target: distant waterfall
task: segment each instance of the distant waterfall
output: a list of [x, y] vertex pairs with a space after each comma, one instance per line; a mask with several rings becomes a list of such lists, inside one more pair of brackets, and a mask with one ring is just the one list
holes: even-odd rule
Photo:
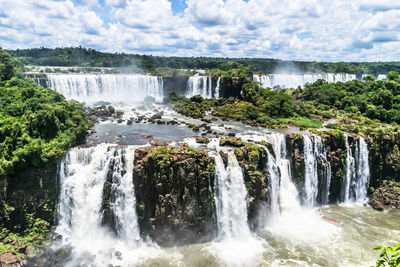
[[218, 235], [221, 240], [226, 240], [250, 236], [250, 230], [248, 225], [246, 199], [247, 194], [247, 190], [245, 186], [242, 171], [233, 152], [228, 152], [228, 165], [226, 169], [220, 155], [216, 154], [215, 159], [216, 169], [215, 190], [216, 192], [215, 197], [217, 217], [218, 227]]
[[387, 75], [385, 74], [378, 74], [377, 76], [370, 74], [362, 74], [362, 78], [364, 78], [368, 76], [372, 76], [376, 78], [376, 80], [385, 80], [387, 79]]
[[50, 88], [62, 94], [68, 99], [72, 99], [83, 102], [108, 101], [136, 102], [141, 101], [147, 96], [151, 96], [155, 98], [157, 102], [163, 102], [163, 81], [161, 77], [145, 75], [127, 74], [47, 74], [48, 84]]
[[[90, 252], [96, 255], [102, 253], [107, 260], [110, 256], [108, 251], [114, 249], [117, 242], [122, 242], [124, 247], [132, 248], [137, 246], [140, 239], [140, 234], [136, 212], [136, 203], [132, 179], [134, 148], [130, 147], [123, 149], [105, 144], [101, 144], [96, 147], [84, 148], [74, 148], [69, 151], [66, 157], [62, 162], [59, 171], [60, 185], [59, 224], [55, 232], [63, 236], [63, 242], [73, 246], [76, 257], [73, 262], [79, 265], [87, 262], [79, 258], [80, 253]], [[105, 182], [111, 177], [112, 182], [110, 199], [113, 199], [110, 208], [114, 216], [117, 237], [107, 228], [102, 226], [103, 210], [103, 190]]]
[[189, 98], [196, 95], [200, 95], [204, 98], [208, 99], [215, 98], [219, 98], [220, 77], [218, 80], [216, 86], [214, 90], [213, 89], [212, 77], [208, 76], [203, 76], [197, 75], [195, 76], [191, 76], [188, 80], [186, 89], [185, 96]]
[[345, 203], [352, 202], [362, 202], [366, 199], [367, 195], [367, 189], [369, 182], [370, 174], [369, 163], [368, 158], [369, 154], [367, 145], [364, 138], [360, 137], [357, 144], [356, 149], [355, 157], [353, 156], [351, 147], [348, 142], [348, 137], [346, 133], [346, 152], [347, 150], [346, 164], [344, 176], [341, 193], [341, 201]]
[[328, 73], [324, 74], [277, 74], [257, 75], [253, 75], [253, 80], [261, 83], [263, 88], [269, 88], [273, 89], [274, 87], [285, 88], [297, 88], [298, 86], [303, 87], [307, 83], [312, 83], [320, 79], [326, 80], [328, 82], [339, 82], [337, 81], [345, 82], [357, 79], [356, 75], [352, 74], [341, 74]]

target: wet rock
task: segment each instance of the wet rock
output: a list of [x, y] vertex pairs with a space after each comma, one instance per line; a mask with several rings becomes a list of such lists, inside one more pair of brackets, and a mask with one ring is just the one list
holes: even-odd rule
[[400, 209], [400, 182], [390, 181], [385, 183], [384, 184], [384, 185], [374, 191], [371, 197], [371, 199], [369, 203], [374, 209], [382, 211], [385, 210], [396, 209]]
[[205, 152], [192, 150], [186, 144], [182, 144], [178, 147], [172, 147], [159, 143], [154, 143], [151, 148], [138, 148], [135, 152], [135, 161], [133, 173], [133, 179], [137, 203], [137, 210], [139, 218], [140, 229], [159, 244], [165, 246], [211, 241], [215, 235], [215, 214], [213, 193], [214, 189], [214, 160]]
[[118, 123], [121, 123], [125, 120], [120, 119], [117, 120]]
[[238, 138], [221, 138], [220, 141], [220, 146], [226, 146], [239, 147], [244, 146], [244, 142], [242, 141], [240, 137]]
[[208, 123], [211, 123], [213, 121], [211, 119], [203, 118], [201, 118], [201, 121]]
[[0, 260], [1, 266], [19, 266], [18, 261], [16, 255], [15, 255], [11, 253], [6, 253], [1, 255], [0, 256]]
[[231, 132], [229, 133], [228, 134], [229, 137], [234, 137], [235, 135], [236, 134]]
[[269, 192], [267, 191], [269, 174], [266, 167], [267, 161], [267, 151], [262, 147], [252, 143], [248, 143], [243, 147], [235, 149], [235, 154], [239, 163], [242, 168], [244, 176], [244, 181], [246, 185], [248, 193], [250, 197], [248, 204], [248, 217], [250, 225], [252, 229], [256, 229], [261, 225], [258, 225], [259, 221], [258, 219], [259, 211], [266, 208], [268, 209], [269, 197]]
[[206, 137], [200, 137], [196, 136], [195, 138], [197, 143], [206, 144], [210, 142], [210, 139]]
[[221, 149], [219, 153], [221, 157], [225, 167], [226, 168], [228, 164], [228, 153], [226, 153], [223, 151]]

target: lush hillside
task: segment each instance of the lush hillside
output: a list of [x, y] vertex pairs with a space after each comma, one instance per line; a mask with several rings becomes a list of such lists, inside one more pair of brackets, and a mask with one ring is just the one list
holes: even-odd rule
[[246, 65], [253, 65], [256, 72], [273, 73], [277, 71], [298, 72], [306, 72], [317, 73], [321, 72], [344, 73], [352, 73], [359, 74], [366, 73], [373, 74], [388, 73], [389, 70], [400, 71], [400, 62], [376, 62], [372, 63], [342, 62], [317, 62], [295, 61], [288, 61], [266, 58], [238, 58], [234, 59], [230, 58], [194, 57], [166, 57], [146, 55], [115, 53], [105, 53], [90, 49], [80, 47], [70, 48], [54, 48], [56, 49], [42, 48], [15, 50], [9, 51], [13, 56], [18, 58], [25, 64], [57, 66], [107, 67], [129, 67], [136, 71], [143, 70], [147, 72], [154, 72], [158, 69], [166, 68], [181, 69], [210, 69], [217, 68], [224, 63], [234, 61]]
[[89, 125], [82, 105], [74, 101], [68, 101], [60, 94], [52, 90], [38, 86], [33, 80], [17, 77], [23, 64], [12, 58], [5, 50], [0, 49], [0, 183], [1, 187], [0, 204], [0, 253], [12, 252], [18, 257], [45, 241], [45, 236], [54, 218], [55, 205], [57, 198], [57, 190], [54, 183], [56, 166], [70, 147], [84, 141]]
[[29, 167], [42, 167], [48, 162], [59, 160], [70, 146], [80, 142], [84, 139], [88, 126], [85, 119], [84, 109], [82, 105], [73, 101], [66, 101], [62, 95], [50, 89], [40, 87], [31, 80], [27, 80], [13, 77], [18, 71], [19, 63], [10, 57], [4, 50], [0, 50], [1, 60], [0, 66], [5, 64], [6, 68], [0, 69], [0, 77], [2, 77], [0, 85], [0, 177], [9, 175], [19, 170]]

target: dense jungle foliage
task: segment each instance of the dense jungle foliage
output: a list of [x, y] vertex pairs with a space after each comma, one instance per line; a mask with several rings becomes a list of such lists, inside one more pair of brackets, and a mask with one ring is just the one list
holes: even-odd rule
[[168, 68], [177, 69], [217, 69], [221, 64], [233, 61], [248, 66], [253, 66], [256, 72], [269, 73], [273, 73], [281, 71], [297, 73], [317, 73], [321, 72], [340, 73], [349, 73], [360, 74], [367, 73], [375, 75], [380, 74], [386, 74], [389, 70], [400, 71], [400, 62], [376, 62], [372, 63], [364, 62], [317, 62], [295, 61], [286, 61], [268, 58], [238, 58], [234, 59], [230, 58], [196, 57], [169, 57], [145, 55], [118, 53], [105, 53], [90, 49], [80, 47], [60, 48], [51, 49], [42, 47], [42, 48], [10, 50], [11, 55], [18, 58], [25, 64], [47, 66], [69, 66], [92, 67], [128, 67], [135, 71], [143, 71], [151, 73], [156, 73], [162, 69]]
[[0, 177], [4, 177], [29, 167], [41, 168], [47, 163], [56, 161], [62, 158], [69, 147], [84, 140], [88, 127], [83, 106], [76, 101], [66, 101], [62, 95], [50, 89], [41, 87], [31, 80], [16, 77], [22, 64], [12, 58], [8, 53], [0, 48]]

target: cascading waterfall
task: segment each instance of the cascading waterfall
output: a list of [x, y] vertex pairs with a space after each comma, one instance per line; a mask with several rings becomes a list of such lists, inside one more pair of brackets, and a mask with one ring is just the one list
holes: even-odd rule
[[151, 96], [155, 98], [157, 102], [163, 102], [163, 81], [162, 77], [146, 75], [126, 74], [47, 74], [48, 84], [50, 88], [62, 94], [68, 99], [72, 99], [83, 102], [110, 101], [137, 102], [141, 101], [147, 96]]
[[[59, 210], [59, 223], [56, 232], [62, 236], [63, 244], [74, 246], [74, 255], [71, 265], [90, 264], [100, 265], [118, 260], [110, 258], [111, 252], [119, 247], [131, 249], [136, 248], [141, 245], [140, 234], [136, 212], [136, 204], [132, 178], [134, 147], [120, 148], [106, 144], [102, 144], [95, 147], [85, 148], [72, 148], [60, 165], [59, 174], [61, 188]], [[103, 188], [105, 183], [110, 176], [112, 182], [110, 199], [114, 199], [109, 207], [114, 217], [116, 233], [111, 232], [109, 228], [102, 226], [103, 212]], [[98, 255], [95, 259], [87, 256], [81, 258], [80, 254], [88, 252], [93, 255]]]
[[345, 134], [346, 140], [346, 152], [347, 150], [346, 164], [344, 178], [342, 186], [341, 195], [341, 201], [345, 203], [352, 202], [362, 202], [366, 199], [367, 195], [367, 189], [369, 182], [370, 172], [368, 159], [369, 155], [368, 148], [364, 138], [360, 137], [357, 144], [356, 149], [355, 158], [352, 154], [352, 150], [348, 142], [348, 136], [349, 135]]
[[360, 137], [356, 152], [357, 158], [357, 180], [355, 186], [355, 201], [357, 202], [361, 202], [365, 200], [367, 196], [367, 190], [369, 183], [370, 174], [369, 163], [369, 154], [368, 147], [366, 143], [364, 138]]
[[315, 147], [309, 136], [305, 135], [303, 136], [304, 146], [304, 158], [305, 168], [304, 191], [304, 202], [307, 206], [311, 207], [315, 206], [318, 193], [318, 181], [316, 151]]
[[317, 155], [320, 160], [322, 168], [321, 175], [322, 173], [321, 182], [321, 186], [319, 187], [320, 193], [320, 203], [324, 205], [328, 204], [329, 202], [329, 196], [331, 177], [331, 167], [330, 163], [327, 158], [327, 152], [325, 147], [320, 136], [315, 136], [315, 150]]
[[274, 201], [279, 201], [279, 204], [281, 213], [288, 213], [301, 210], [300, 203], [298, 199], [298, 192], [295, 185], [293, 183], [291, 177], [291, 170], [290, 161], [287, 156], [286, 139], [285, 135], [280, 133], [275, 133], [266, 136], [268, 142], [272, 144], [275, 154], [276, 160], [276, 164], [280, 171], [279, 199]]
[[[212, 78], [209, 76], [205, 76], [195, 75], [197, 76], [192, 76], [188, 79], [186, 91], [185, 96], [189, 98], [195, 95], [200, 95], [204, 98], [205, 98], [209, 99], [213, 97], [213, 93]], [[219, 93], [218, 91], [218, 95], [219, 97]], [[216, 94], [215, 92], [214, 97]], [[218, 90], [219, 92], [219, 87]]]
[[234, 239], [251, 236], [248, 224], [246, 200], [247, 190], [244, 184], [242, 171], [233, 152], [228, 152], [228, 164], [226, 169], [222, 159], [218, 153], [215, 157], [216, 171], [215, 187], [216, 193], [215, 197], [219, 240], [225, 240]]
[[263, 88], [272, 88], [276, 87], [283, 88], [297, 88], [298, 86], [303, 87], [307, 83], [312, 83], [320, 79], [326, 80], [328, 82], [339, 82], [337, 81], [345, 82], [357, 79], [356, 75], [352, 74], [341, 74], [327, 73], [325, 74], [277, 74], [257, 75], [253, 75], [253, 80], [261, 83]]
[[217, 84], [215, 90], [214, 98], [218, 99], [220, 94], [220, 79], [222, 78], [218, 77]]
[[279, 201], [280, 181], [278, 165], [275, 159], [267, 149], [267, 168], [269, 175], [269, 207], [270, 209], [269, 220], [272, 221], [279, 217], [280, 212]]
[[349, 135], [345, 134], [346, 157], [346, 162], [344, 176], [341, 192], [341, 201], [345, 203], [349, 202], [350, 201], [351, 193], [351, 183], [355, 181], [356, 177], [355, 164], [355, 160], [352, 154], [352, 150], [349, 144], [348, 140], [348, 136]]
[[[316, 206], [317, 203], [324, 204], [328, 204], [329, 200], [329, 196], [331, 173], [331, 166], [327, 159], [327, 152], [320, 136], [312, 136], [313, 141], [308, 135], [304, 135], [304, 159], [305, 165], [304, 202], [307, 206], [312, 207]], [[321, 166], [321, 170], [318, 170], [318, 159]], [[321, 175], [321, 179], [319, 181], [318, 177], [319, 173]]]

